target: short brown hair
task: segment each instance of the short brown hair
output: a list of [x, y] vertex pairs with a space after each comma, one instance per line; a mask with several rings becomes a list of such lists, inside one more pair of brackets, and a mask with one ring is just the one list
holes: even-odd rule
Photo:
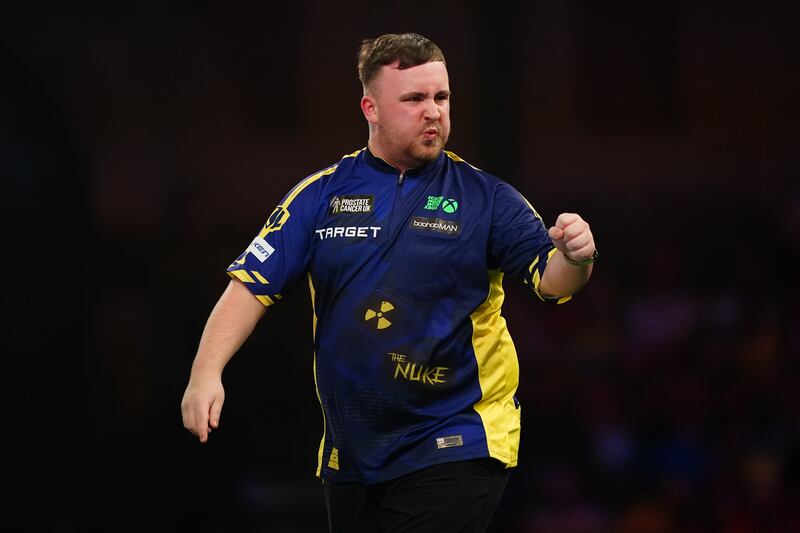
[[405, 69], [434, 61], [445, 61], [443, 52], [437, 45], [428, 39], [416, 33], [405, 33], [401, 34], [385, 34], [376, 38], [362, 40], [358, 54], [358, 72], [359, 78], [365, 90], [369, 84], [377, 75], [381, 67], [399, 61], [399, 69]]

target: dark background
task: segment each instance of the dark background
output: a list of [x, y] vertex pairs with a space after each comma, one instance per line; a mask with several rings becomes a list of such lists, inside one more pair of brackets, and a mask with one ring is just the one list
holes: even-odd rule
[[443, 47], [451, 76], [453, 132], [448, 149], [517, 186], [550, 224], [561, 211], [579, 212], [591, 223], [601, 256], [591, 283], [566, 306], [546, 306], [508, 279], [505, 313], [520, 356], [523, 431], [520, 463], [496, 516], [493, 532], [640, 533], [720, 531], [734, 533], [800, 531], [797, 368], [800, 345], [797, 272], [800, 241], [800, 188], [798, 184], [796, 9], [753, 2], [442, 2], [434, 4], [343, 2], [324, 4], [301, 0], [288, 3], [34, 3], [0, 9], [0, 171], [3, 181], [3, 439], [4, 530], [65, 532], [104, 531], [325, 532], [322, 491], [313, 476], [322, 421], [312, 376], [311, 312], [307, 287], [299, 286], [271, 310], [225, 372], [227, 396], [221, 427], [203, 447], [181, 427], [180, 401], [204, 321], [228, 281], [224, 268], [243, 250], [282, 196], [300, 179], [366, 144], [367, 128], [359, 109], [355, 56], [359, 40], [386, 32], [416, 31]]

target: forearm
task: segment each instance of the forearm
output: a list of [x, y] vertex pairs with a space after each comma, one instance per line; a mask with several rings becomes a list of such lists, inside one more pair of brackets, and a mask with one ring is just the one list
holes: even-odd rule
[[555, 297], [561, 297], [574, 294], [584, 286], [591, 276], [593, 265], [577, 266], [570, 264], [566, 259], [562, 252], [556, 251], [548, 262], [539, 285], [539, 292], [544, 295]]
[[210, 314], [200, 340], [198, 350], [192, 366], [192, 378], [202, 375], [221, 375], [225, 366], [250, 335], [266, 309], [240, 282], [232, 280]]

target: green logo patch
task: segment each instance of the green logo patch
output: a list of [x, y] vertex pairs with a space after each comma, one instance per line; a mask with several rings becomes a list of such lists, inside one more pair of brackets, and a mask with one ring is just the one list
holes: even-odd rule
[[442, 202], [443, 200], [443, 196], [428, 196], [426, 204], [424, 209], [429, 210], [437, 210]]
[[453, 214], [458, 208], [458, 201], [451, 198], [446, 199], [442, 196], [428, 196], [424, 209], [436, 211], [440, 208], [446, 213]]
[[441, 203], [442, 210], [446, 213], [454, 213], [458, 208], [458, 202], [454, 199], [446, 199]]

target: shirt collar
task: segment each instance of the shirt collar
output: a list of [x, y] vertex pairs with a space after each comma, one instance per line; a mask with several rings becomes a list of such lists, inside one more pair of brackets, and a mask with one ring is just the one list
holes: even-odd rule
[[[400, 170], [381, 158], [373, 154], [367, 145], [364, 150], [364, 158], [367, 163], [374, 168], [380, 171], [400, 175]], [[404, 174], [405, 177], [418, 176], [422, 176], [434, 171], [440, 167], [447, 156], [443, 150], [436, 159], [420, 167], [416, 167], [412, 169], [408, 169]]]

